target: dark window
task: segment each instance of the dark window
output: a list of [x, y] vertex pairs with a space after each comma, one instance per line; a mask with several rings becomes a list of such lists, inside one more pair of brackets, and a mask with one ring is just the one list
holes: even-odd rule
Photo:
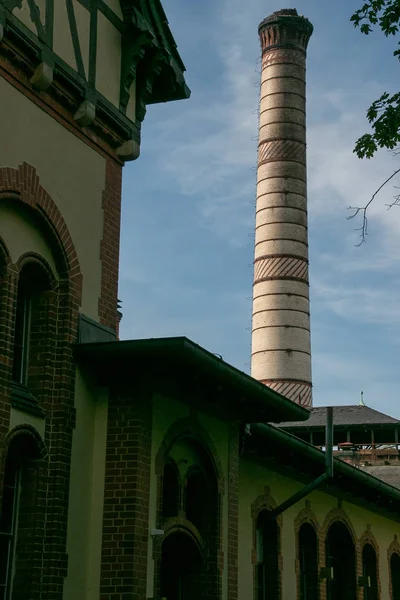
[[257, 600], [279, 600], [280, 596], [279, 550], [279, 526], [275, 518], [267, 511], [262, 511], [258, 517], [257, 522], [256, 534], [257, 564], [256, 582], [257, 586]]
[[319, 596], [318, 567], [318, 540], [316, 532], [313, 525], [306, 523], [301, 526], [299, 533], [299, 552], [300, 574], [300, 600], [318, 600]]
[[178, 515], [179, 509], [180, 488], [179, 483], [177, 470], [173, 464], [167, 463], [164, 468], [163, 483], [162, 512], [162, 516], [164, 520]]
[[185, 495], [186, 505], [186, 518], [193, 523], [203, 536], [207, 527], [211, 522], [210, 509], [210, 488], [206, 477], [202, 471], [198, 470], [195, 470], [189, 474], [186, 485]]
[[356, 600], [357, 595], [356, 590], [356, 571], [355, 548], [351, 535], [347, 527], [342, 522], [335, 522], [329, 528], [326, 540], [326, 545], [327, 567], [330, 568], [333, 575], [327, 582], [328, 600]]
[[[12, 377], [14, 382], [25, 386], [28, 385], [28, 373], [32, 356], [32, 335], [34, 333], [34, 341], [37, 346], [37, 338], [42, 338], [45, 334], [42, 321], [43, 317], [43, 310], [41, 310], [41, 303], [45, 296], [44, 292], [49, 289], [49, 281], [47, 275], [41, 267], [37, 263], [33, 262], [25, 265], [21, 270], [19, 278], [15, 318], [14, 341], [13, 364]], [[33, 353], [37, 355], [37, 349]]]
[[31, 298], [27, 290], [21, 285], [18, 293], [16, 311], [13, 364], [13, 380], [17, 383], [24, 385], [28, 384], [27, 383], [29, 346], [30, 336], [31, 312]]
[[390, 561], [390, 571], [392, 587], [392, 596], [391, 600], [400, 600], [400, 556], [396, 553], [392, 553]]
[[16, 545], [17, 522], [18, 506], [20, 487], [20, 468], [19, 464], [16, 460], [11, 458], [6, 463], [3, 488], [3, 492], [2, 507], [0, 515], [0, 600], [7, 600], [11, 598], [15, 561], [14, 561]]
[[363, 572], [364, 594], [364, 600], [378, 600], [378, 588], [377, 565], [377, 560], [375, 550], [371, 544], [364, 544], [362, 555]]

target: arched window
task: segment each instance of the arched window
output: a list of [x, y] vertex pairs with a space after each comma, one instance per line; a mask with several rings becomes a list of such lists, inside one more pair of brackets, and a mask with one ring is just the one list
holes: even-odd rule
[[3, 483], [3, 494], [0, 518], [0, 600], [10, 600], [14, 598], [31, 597], [35, 580], [35, 574], [40, 577], [40, 569], [41, 557], [34, 553], [37, 537], [44, 531], [37, 525], [43, 509], [37, 496], [41, 465], [39, 451], [34, 438], [29, 435], [19, 434], [10, 444], [6, 459]]
[[163, 520], [177, 516], [179, 511], [180, 489], [177, 469], [171, 462], [167, 462], [164, 469], [163, 480], [162, 510], [162, 516]]
[[377, 563], [376, 553], [374, 548], [371, 544], [367, 543], [363, 546], [362, 557], [363, 576], [364, 592], [364, 600], [378, 600], [378, 586]]
[[256, 527], [257, 570], [256, 572], [257, 600], [280, 600], [280, 595], [279, 548], [279, 527], [276, 518], [272, 517], [270, 511], [264, 510], [258, 515]]
[[392, 588], [392, 593], [391, 600], [400, 600], [400, 556], [396, 553], [392, 553], [390, 560], [390, 572]]
[[355, 546], [351, 535], [345, 524], [337, 521], [332, 524], [328, 531], [326, 539], [326, 548], [327, 566], [332, 576], [328, 578], [327, 585], [327, 596], [328, 600], [356, 600], [357, 596], [356, 585], [356, 569]]
[[47, 299], [46, 294], [50, 287], [50, 281], [48, 275], [42, 266], [35, 261], [23, 265], [19, 276], [15, 318], [13, 360], [12, 378], [14, 382], [23, 386], [28, 386], [35, 367], [38, 367], [37, 361], [43, 354], [43, 346], [45, 338], [47, 319], [46, 303]]
[[300, 527], [298, 543], [299, 555], [300, 577], [300, 600], [319, 600], [318, 563], [318, 538], [314, 527], [309, 523], [305, 523]]
[[205, 532], [205, 529], [210, 522], [210, 488], [209, 483], [204, 473], [199, 469], [194, 469], [188, 476], [185, 491], [185, 502], [186, 518], [194, 524], [203, 536]]

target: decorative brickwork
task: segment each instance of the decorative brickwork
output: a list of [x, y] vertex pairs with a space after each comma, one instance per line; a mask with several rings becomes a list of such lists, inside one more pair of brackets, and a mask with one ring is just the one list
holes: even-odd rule
[[[37, 329], [32, 331], [33, 356], [28, 382], [45, 416], [45, 442], [50, 458], [48, 472], [44, 472], [41, 466], [37, 468], [37, 481], [38, 507], [42, 507], [41, 546], [43, 550], [41, 557], [40, 600], [61, 600], [67, 568], [66, 544], [69, 494], [69, 482], [72, 435], [75, 419], [74, 399], [75, 383], [75, 367], [71, 348], [77, 337], [78, 313], [82, 290], [82, 278], [77, 255], [67, 226], [56, 204], [41, 185], [34, 168], [24, 162], [18, 169], [0, 168], [0, 202], [19, 202], [21, 208], [31, 212], [51, 249], [56, 261], [57, 272], [36, 306]], [[1, 282], [1, 304], [0, 321], [5, 341], [2, 361], [6, 368], [0, 371], [0, 411], [3, 429], [8, 429], [11, 393], [11, 376], [16, 302], [19, 273], [28, 260], [35, 261], [49, 276], [49, 270], [41, 257], [26, 255], [17, 266], [9, 263], [4, 267]], [[4, 447], [4, 430], [0, 443]]]
[[135, 600], [145, 600], [147, 580], [147, 561], [149, 537], [149, 505], [150, 485], [152, 418], [151, 395], [145, 388], [137, 388], [129, 393], [116, 393], [109, 399], [107, 438], [102, 550], [100, 594], [101, 600], [124, 600], [129, 597]]

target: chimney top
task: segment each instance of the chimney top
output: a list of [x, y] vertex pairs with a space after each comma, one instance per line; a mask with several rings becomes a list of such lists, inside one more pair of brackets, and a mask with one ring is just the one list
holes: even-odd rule
[[309, 20], [303, 16], [298, 14], [297, 9], [282, 9], [273, 13], [262, 21], [258, 27], [258, 31], [260, 38], [263, 52], [269, 49], [278, 47], [295, 48], [305, 52], [310, 38], [313, 31], [313, 27]]

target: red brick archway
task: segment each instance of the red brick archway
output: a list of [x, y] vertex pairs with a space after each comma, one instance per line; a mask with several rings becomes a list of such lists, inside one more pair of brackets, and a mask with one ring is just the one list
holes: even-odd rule
[[[74, 395], [75, 387], [75, 365], [71, 349], [77, 338], [78, 318], [82, 294], [82, 276], [76, 250], [66, 223], [55, 202], [40, 183], [36, 170], [30, 164], [24, 163], [17, 169], [6, 167], [0, 168], [0, 203], [18, 204], [30, 213], [30, 218], [36, 221], [54, 255], [57, 272], [57, 279], [43, 300], [43, 316], [46, 333], [42, 355], [43, 360], [38, 371], [41, 385], [32, 390], [45, 416], [45, 428], [44, 443], [50, 449], [51, 459], [45, 469], [40, 466], [41, 498], [43, 517], [41, 548], [34, 548], [40, 558], [41, 572], [37, 579], [43, 598], [61, 600], [64, 578], [67, 572], [67, 556], [66, 551], [72, 433], [75, 423]], [[0, 360], [5, 368], [0, 370], [0, 407], [4, 416], [0, 428], [0, 448], [5, 452], [11, 405], [11, 370], [13, 350], [15, 307], [17, 293], [20, 264], [13, 265], [3, 243], [0, 253], [2, 260], [0, 306], [0, 322], [4, 343]], [[29, 253], [25, 256], [31, 260], [36, 258]], [[2, 482], [4, 473], [0, 473]]]
[[65, 221], [55, 202], [42, 186], [34, 167], [25, 162], [17, 169], [6, 167], [0, 168], [0, 201], [4, 199], [21, 201], [26, 205], [37, 211], [48, 226], [49, 231], [53, 233], [51, 246], [58, 261], [59, 274], [63, 277], [67, 278], [72, 292], [80, 304], [82, 291], [82, 276], [76, 251], [69, 231]]

